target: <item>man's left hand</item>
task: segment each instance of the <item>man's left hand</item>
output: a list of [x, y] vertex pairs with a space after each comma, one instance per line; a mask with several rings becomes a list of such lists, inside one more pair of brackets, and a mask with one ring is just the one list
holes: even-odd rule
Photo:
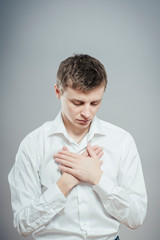
[[103, 173], [100, 167], [102, 164], [103, 163], [101, 159], [101, 161], [99, 161], [100, 156], [97, 156], [90, 145], [89, 143], [87, 146], [87, 151], [89, 156], [86, 156], [82, 154], [81, 155], [67, 151], [62, 150], [57, 153], [59, 154], [55, 154], [55, 161], [61, 164], [60, 166], [59, 164], [59, 169], [63, 172], [65, 172], [72, 175], [82, 181], [90, 183], [94, 185], [98, 183]]

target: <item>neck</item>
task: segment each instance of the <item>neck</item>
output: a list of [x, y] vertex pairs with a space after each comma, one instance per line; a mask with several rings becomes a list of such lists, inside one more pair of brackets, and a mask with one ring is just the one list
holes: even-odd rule
[[62, 115], [63, 122], [65, 126], [67, 132], [69, 136], [73, 139], [78, 143], [80, 143], [80, 142], [88, 132], [90, 127], [90, 125], [87, 127], [83, 129], [78, 128], [72, 125], [66, 117]]

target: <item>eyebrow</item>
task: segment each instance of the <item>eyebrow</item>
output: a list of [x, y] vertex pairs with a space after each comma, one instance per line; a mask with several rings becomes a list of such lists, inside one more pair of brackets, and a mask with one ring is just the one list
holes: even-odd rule
[[[82, 102], [86, 102], [85, 101], [78, 99], [74, 98], [70, 98], [70, 101]], [[99, 102], [103, 99], [99, 99], [91, 101], [92, 102]]]

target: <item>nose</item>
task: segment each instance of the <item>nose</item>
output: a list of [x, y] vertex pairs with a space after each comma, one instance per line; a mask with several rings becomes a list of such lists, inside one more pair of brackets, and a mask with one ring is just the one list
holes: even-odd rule
[[90, 106], [86, 105], [84, 105], [82, 110], [81, 115], [82, 116], [86, 119], [89, 119], [91, 116]]

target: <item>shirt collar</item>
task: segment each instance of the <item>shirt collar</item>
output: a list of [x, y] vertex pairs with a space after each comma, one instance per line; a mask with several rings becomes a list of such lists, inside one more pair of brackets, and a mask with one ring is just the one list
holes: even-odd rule
[[[48, 130], [48, 136], [55, 134], [62, 134], [66, 136], [68, 135], [62, 119], [61, 110], [57, 116], [53, 122], [52, 120], [52, 123], [49, 129]], [[104, 129], [102, 127], [101, 120], [97, 117], [95, 116], [93, 120], [92, 121], [91, 126], [89, 132], [89, 136], [92, 137], [97, 134], [100, 135], [105, 135], [104, 133]]]
[[89, 136], [88, 138], [89, 140], [93, 138], [93, 136], [98, 135], [105, 135], [104, 130], [103, 126], [102, 128], [102, 123], [101, 121], [103, 120], [99, 119], [96, 115], [92, 121], [89, 132]]
[[56, 118], [53, 120], [51, 125], [49, 129], [48, 130], [48, 136], [50, 136], [54, 134], [60, 134], [58, 133], [62, 134], [67, 135], [67, 132], [62, 119], [61, 111], [60, 111]]

